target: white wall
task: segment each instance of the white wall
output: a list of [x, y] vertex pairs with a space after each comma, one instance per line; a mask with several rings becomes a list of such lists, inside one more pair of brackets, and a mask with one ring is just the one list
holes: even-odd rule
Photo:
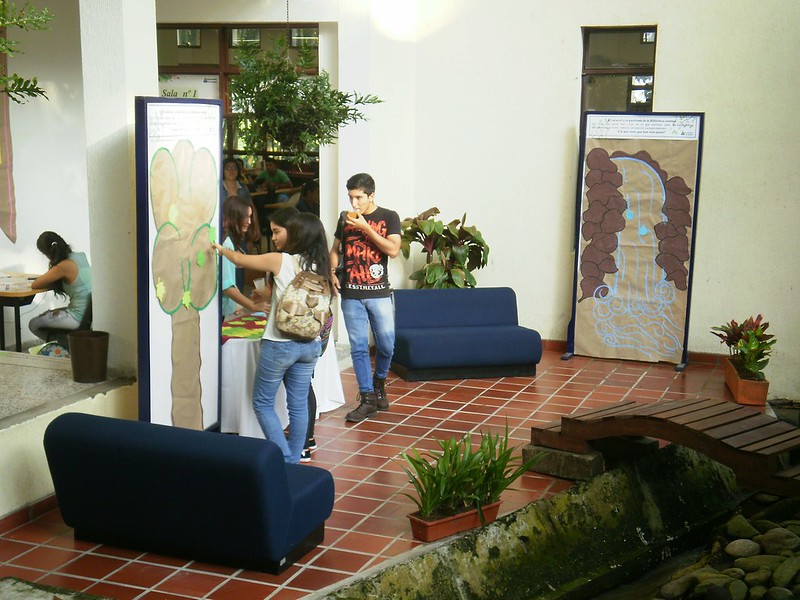
[[[493, 247], [489, 267], [477, 273], [479, 285], [511, 285], [517, 290], [522, 324], [538, 329], [544, 338], [565, 340], [571, 305], [581, 63], [581, 26], [657, 24], [655, 111], [700, 111], [706, 114], [693, 289], [688, 350], [696, 352], [723, 352], [708, 328], [728, 320], [762, 312], [779, 338], [768, 373], [772, 397], [800, 397], [800, 330], [793, 292], [799, 277], [794, 234], [800, 215], [796, 196], [799, 118], [793, 101], [800, 84], [800, 66], [794, 58], [800, 46], [792, 28], [800, 19], [800, 4], [793, 0], [767, 0], [756, 4], [742, 0], [608, 2], [519, 0], [290, 0], [290, 19], [322, 23], [325, 36], [336, 35], [336, 47], [325, 52], [323, 65], [337, 77], [341, 89], [378, 94], [385, 102], [367, 109], [369, 122], [343, 128], [336, 149], [336, 169], [323, 175], [323, 217], [330, 221], [344, 205], [344, 180], [355, 171], [369, 171], [376, 177], [379, 202], [408, 217], [437, 204], [446, 220], [467, 214]], [[50, 210], [65, 212], [61, 198], [68, 193], [68, 207], [76, 216], [55, 221], [77, 247], [87, 247], [79, 232], [86, 210], [86, 190], [63, 188], [87, 169], [81, 146], [88, 130], [92, 140], [101, 126], [81, 123], [75, 32], [63, 39], [54, 34], [43, 48], [31, 47], [11, 65], [35, 64], [39, 77], [66, 73], [65, 90], [76, 95], [47, 108], [13, 109], [14, 137], [26, 160], [16, 154], [17, 189], [25, 202], [42, 202], [19, 221], [29, 237], [15, 247], [0, 239], [4, 262], [30, 270], [39, 264], [29, 236], [41, 230]], [[280, 1], [156, 0], [155, 7], [158, 22], [284, 22], [286, 4]], [[126, 41], [124, 68], [151, 60], [133, 40]], [[74, 0], [66, 3], [47, 0], [41, 3], [67, 15], [63, 22], [75, 25]], [[412, 268], [401, 260], [394, 261], [391, 276], [399, 288]], [[97, 203], [92, 206], [92, 233], [104, 223]], [[142, 40], [156, 38], [142, 18]], [[43, 168], [39, 153], [54, 145]], [[80, 0], [100, 11], [101, 0]], [[128, 100], [136, 86], [123, 82]], [[122, 272], [130, 265], [126, 256], [116, 268]], [[92, 258], [97, 263], [98, 244], [91, 242]], [[124, 152], [114, 158], [117, 168], [124, 160]], [[124, 8], [135, 0], [116, 0]], [[123, 136], [106, 138], [115, 145]], [[123, 174], [119, 185], [130, 185]]]

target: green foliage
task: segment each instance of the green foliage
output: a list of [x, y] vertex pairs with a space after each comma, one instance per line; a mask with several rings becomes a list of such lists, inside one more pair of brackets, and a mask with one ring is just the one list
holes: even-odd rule
[[769, 325], [760, 314], [755, 317], [750, 317], [740, 324], [733, 320], [720, 326], [711, 327], [711, 333], [720, 338], [722, 343], [727, 346], [731, 355], [731, 360], [742, 378], [754, 380], [765, 380], [763, 372], [768, 363], [773, 346], [777, 341], [772, 334], [765, 333]]
[[270, 140], [278, 142], [283, 150], [291, 154], [293, 162], [298, 165], [309, 160], [308, 153], [316, 150], [319, 146], [332, 143], [337, 139], [339, 128], [347, 124], [366, 119], [359, 107], [382, 102], [377, 96], [342, 92], [331, 87], [329, 75], [324, 70], [315, 75], [305, 75], [314, 62], [310, 48], [300, 47], [296, 64], [289, 59], [285, 39], [279, 38], [271, 50], [262, 50], [258, 44], [246, 44], [237, 49], [240, 72], [230, 83], [229, 92], [233, 111], [238, 114], [237, 123], [244, 149], [253, 153], [261, 152]]
[[480, 442], [474, 450], [468, 433], [459, 439], [451, 438], [436, 441], [440, 450], [421, 452], [415, 449], [400, 454], [410, 467], [403, 467], [416, 491], [416, 496], [404, 493], [417, 504], [419, 516], [432, 520], [457, 514], [468, 510], [477, 509], [483, 521], [482, 507], [498, 501], [502, 492], [539, 460], [539, 455], [524, 462], [521, 457], [513, 457], [517, 447], [508, 447], [508, 424], [503, 434], [480, 433]]
[[[17, 41], [8, 39], [6, 31], [10, 28], [16, 28], [24, 30], [45, 30], [53, 16], [47, 9], [38, 10], [26, 3], [20, 8], [16, 4], [0, 0], [0, 30], [6, 30], [0, 37], [0, 52], [7, 57], [11, 57], [20, 52]], [[15, 73], [9, 74], [5, 69], [0, 75], [0, 88], [13, 102], [22, 103], [29, 99], [41, 96], [47, 99], [46, 91], [38, 85], [37, 77], [25, 78]]]
[[409, 279], [416, 282], [416, 288], [453, 288], [476, 287], [476, 280], [471, 271], [486, 267], [490, 249], [476, 226], [466, 226], [466, 215], [447, 224], [433, 218], [440, 213], [439, 208], [433, 207], [414, 217], [404, 219], [401, 224], [401, 252], [405, 258], [409, 258], [411, 243], [416, 242], [422, 245], [422, 250], [426, 255], [426, 264], [420, 269], [410, 275]]

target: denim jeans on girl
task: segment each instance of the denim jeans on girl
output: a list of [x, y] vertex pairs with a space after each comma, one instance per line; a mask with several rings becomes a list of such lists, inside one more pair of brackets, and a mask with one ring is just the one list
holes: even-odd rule
[[[261, 428], [267, 438], [278, 445], [282, 451], [286, 462], [298, 463], [305, 444], [308, 421], [308, 392], [313, 372], [320, 353], [320, 339], [308, 342], [262, 340], [258, 369], [254, 383], [253, 402], [254, 411]], [[281, 381], [285, 387], [290, 429], [288, 444], [279, 419], [275, 411], [275, 398]]]
[[385, 379], [389, 370], [393, 354], [395, 338], [394, 309], [392, 296], [382, 298], [358, 299], [341, 299], [341, 307], [347, 328], [354, 371], [358, 382], [359, 391], [364, 392], [373, 390], [372, 371], [369, 349], [369, 330], [371, 326], [376, 348], [374, 373], [377, 378]]

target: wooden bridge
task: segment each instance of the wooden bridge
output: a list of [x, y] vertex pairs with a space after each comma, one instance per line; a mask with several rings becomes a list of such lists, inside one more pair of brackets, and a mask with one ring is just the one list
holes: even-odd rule
[[560, 420], [532, 427], [532, 445], [577, 453], [587, 453], [593, 451], [590, 441], [604, 438], [626, 436], [658, 438], [688, 447], [732, 469], [742, 485], [758, 490], [784, 496], [800, 496], [800, 464], [792, 465], [791, 450], [800, 449], [800, 429], [752, 408], [721, 400], [686, 401], [686, 400], [653, 403], [623, 402], [607, 408], [578, 412], [561, 418]]

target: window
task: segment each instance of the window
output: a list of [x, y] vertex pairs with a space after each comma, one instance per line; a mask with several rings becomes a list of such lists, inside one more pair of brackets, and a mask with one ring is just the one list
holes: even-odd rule
[[653, 100], [656, 26], [627, 28], [583, 28], [584, 53], [581, 109], [586, 111], [652, 112]]
[[177, 29], [177, 46], [182, 47], [197, 48], [201, 47], [201, 29]]
[[248, 43], [260, 43], [261, 39], [260, 30], [253, 28], [251, 29], [231, 29], [231, 38], [229, 46], [232, 47], [236, 47]]

